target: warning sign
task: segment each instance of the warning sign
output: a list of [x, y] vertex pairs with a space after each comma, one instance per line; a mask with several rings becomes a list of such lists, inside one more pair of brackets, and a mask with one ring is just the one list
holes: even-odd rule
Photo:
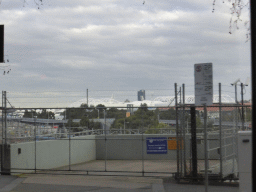
[[168, 149], [171, 150], [176, 150], [177, 148], [177, 146], [176, 137], [168, 137]]
[[[168, 149], [171, 150], [177, 150], [177, 142], [176, 137], [168, 137], [168, 143], [167, 141], [168, 145]], [[184, 143], [182, 139], [182, 149], [184, 149]]]

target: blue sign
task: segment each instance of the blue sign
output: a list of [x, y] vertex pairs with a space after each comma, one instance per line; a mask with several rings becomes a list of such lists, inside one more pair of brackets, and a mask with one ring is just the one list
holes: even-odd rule
[[167, 137], [148, 137], [146, 138], [147, 148], [147, 154], [167, 154]]

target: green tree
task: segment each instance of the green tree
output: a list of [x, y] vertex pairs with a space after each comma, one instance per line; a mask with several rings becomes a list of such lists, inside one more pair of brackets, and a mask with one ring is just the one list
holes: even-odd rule
[[176, 112], [174, 108], [171, 108], [165, 111], [159, 111], [159, 119], [168, 120], [172, 120], [176, 119]]
[[149, 127], [151, 128], [144, 132], [147, 134], [156, 134], [160, 133], [160, 130], [158, 129], [163, 128], [169, 127], [167, 125], [163, 123], [159, 123], [158, 125], [154, 127]]
[[124, 117], [119, 119], [119, 118], [115, 120], [112, 126], [112, 128], [117, 128], [124, 127], [124, 122], [126, 122], [127, 126], [131, 129], [147, 128], [149, 127], [156, 126], [158, 125], [158, 121], [156, 112], [152, 110], [148, 110], [148, 108], [146, 104], [142, 104], [140, 108], [136, 111], [135, 110], [134, 114], [129, 117]]
[[98, 112], [98, 118], [104, 118], [104, 112], [106, 109], [106, 107], [102, 104], [98, 104], [96, 107], [96, 108]]
[[248, 108], [245, 108], [244, 112], [245, 110], [245, 121], [247, 122], [251, 122], [252, 120], [252, 109], [247, 107]]
[[34, 110], [29, 111], [26, 109], [24, 113], [23, 118], [32, 118], [36, 116], [37, 116], [37, 112]]
[[126, 110], [123, 109], [119, 110], [116, 108], [112, 108], [108, 109], [106, 114], [106, 118], [113, 118], [117, 119], [124, 118], [126, 115]]
[[93, 125], [93, 129], [101, 129], [101, 123], [99, 122], [94, 122]]
[[83, 116], [81, 120], [80, 119], [80, 124], [81, 126], [85, 126], [89, 128], [89, 118], [87, 116]]
[[40, 112], [42, 113], [37, 113], [37, 118], [45, 119], [49, 119], [47, 118], [51, 119], [55, 119], [55, 114], [54, 113], [50, 111], [46, 111], [46, 109], [44, 109]]

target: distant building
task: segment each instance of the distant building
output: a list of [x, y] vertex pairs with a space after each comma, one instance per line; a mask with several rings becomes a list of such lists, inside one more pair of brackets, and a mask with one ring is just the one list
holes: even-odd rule
[[142, 90], [138, 91], [138, 101], [142, 101], [145, 100], [145, 90]]

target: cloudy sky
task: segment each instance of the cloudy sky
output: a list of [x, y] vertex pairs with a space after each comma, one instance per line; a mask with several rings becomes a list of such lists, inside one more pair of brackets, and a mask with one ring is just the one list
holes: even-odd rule
[[[118, 97], [122, 99], [136, 100], [136, 90], [145, 89], [149, 99], [159, 96], [174, 95], [174, 82], [181, 86], [183, 82], [186, 87], [186, 95], [194, 95], [194, 64], [211, 62], [213, 66], [213, 74], [214, 94], [218, 94], [218, 83], [222, 83], [223, 94], [228, 94], [234, 98], [234, 88], [230, 84], [239, 78], [244, 83], [251, 74], [250, 59], [250, 43], [245, 43], [247, 29], [244, 25], [244, 21], [248, 20], [248, 9], [244, 9], [239, 26], [239, 30], [232, 28], [232, 35], [229, 34], [230, 6], [229, 2], [216, 1], [215, 12], [212, 13], [212, 1], [198, 0], [158, 0], [133, 0], [53, 0], [43, 0], [43, 4], [33, 0], [4, 0], [0, 0], [0, 24], [5, 24], [5, 58], [9, 59], [9, 63], [1, 64], [0, 88], [9, 92], [10, 100], [15, 106], [24, 107], [34, 98], [39, 98], [33, 102], [35, 107], [40, 101], [42, 106], [44, 102], [48, 102], [50, 97], [62, 98], [60, 105], [64, 106], [69, 102], [73, 102], [86, 96], [87, 88], [91, 97]], [[245, 98], [250, 100], [251, 90], [249, 85], [245, 91]], [[3, 75], [3, 71], [11, 69], [8, 75]], [[56, 101], [52, 99], [52, 106], [56, 106]]]

